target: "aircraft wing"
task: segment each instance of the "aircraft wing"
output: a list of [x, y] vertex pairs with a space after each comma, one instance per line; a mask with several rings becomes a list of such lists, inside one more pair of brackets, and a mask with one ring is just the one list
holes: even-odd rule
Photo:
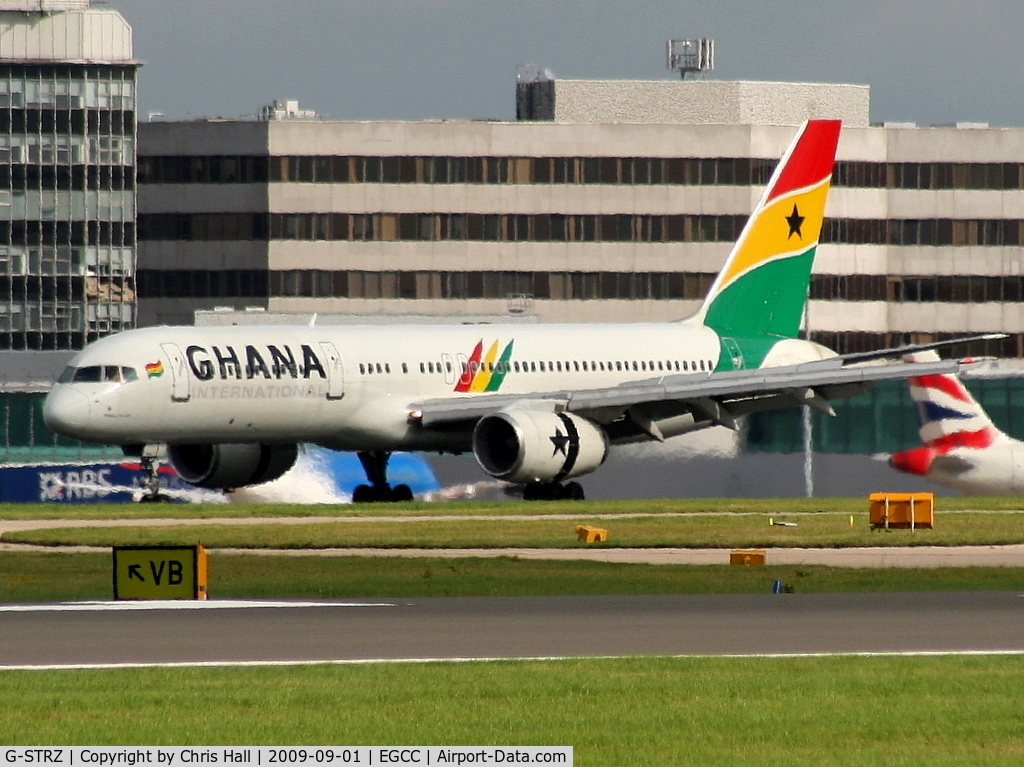
[[605, 425], [624, 420], [631, 425], [634, 434], [645, 433], [652, 438], [661, 439], [656, 423], [660, 419], [692, 412], [696, 421], [707, 421], [735, 428], [735, 417], [758, 411], [806, 404], [831, 414], [828, 400], [859, 395], [873, 382], [936, 374], [955, 374], [968, 361], [944, 360], [926, 363], [850, 364], [841, 356], [797, 365], [707, 374], [682, 374], [639, 380], [608, 388], [551, 391], [526, 395], [496, 394], [433, 399], [411, 404], [407, 409], [424, 427], [441, 429], [481, 418], [491, 413], [512, 408], [542, 409], [557, 412], [573, 412]]
[[924, 351], [933, 350], [954, 345], [980, 341], [999, 340], [1009, 336], [1005, 333], [989, 333], [985, 334], [949, 339], [927, 343], [906, 345], [898, 347], [866, 352], [852, 353], [837, 357], [847, 363], [864, 362], [886, 359], [899, 359], [906, 355]]

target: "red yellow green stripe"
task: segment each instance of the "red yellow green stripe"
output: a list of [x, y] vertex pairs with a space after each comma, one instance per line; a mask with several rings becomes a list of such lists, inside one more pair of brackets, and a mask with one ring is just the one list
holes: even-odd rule
[[463, 372], [455, 387], [455, 392], [468, 392], [477, 393], [498, 391], [508, 373], [514, 344], [514, 340], [506, 344], [499, 358], [498, 354], [499, 342], [497, 339], [492, 342], [485, 356], [483, 352], [483, 340], [478, 342], [470, 358], [463, 366]]

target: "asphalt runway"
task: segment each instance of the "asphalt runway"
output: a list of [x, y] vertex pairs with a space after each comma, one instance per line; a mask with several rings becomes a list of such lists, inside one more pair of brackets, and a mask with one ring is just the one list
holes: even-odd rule
[[826, 595], [622, 596], [499, 598], [446, 598], [329, 602], [258, 602], [110, 603], [63, 605], [0, 605], [0, 668], [47, 666], [261, 661], [276, 662], [606, 656], [651, 654], [688, 655], [862, 653], [1024, 652], [1024, 592], [833, 594]]

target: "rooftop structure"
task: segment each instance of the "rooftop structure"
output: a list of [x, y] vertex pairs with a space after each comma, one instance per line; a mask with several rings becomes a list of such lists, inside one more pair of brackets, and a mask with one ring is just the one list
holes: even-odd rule
[[611, 124], [796, 125], [810, 118], [841, 119], [848, 127], [866, 127], [869, 123], [870, 88], [865, 85], [707, 80], [563, 80], [541, 73], [523, 73], [517, 83], [517, 119], [576, 124]]

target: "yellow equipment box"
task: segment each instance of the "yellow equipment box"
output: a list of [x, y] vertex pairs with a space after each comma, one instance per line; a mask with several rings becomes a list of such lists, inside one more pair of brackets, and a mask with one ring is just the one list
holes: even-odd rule
[[733, 550], [730, 555], [730, 565], [758, 566], [766, 564], [766, 552], [763, 550]]
[[579, 525], [574, 529], [580, 541], [585, 541], [588, 543], [603, 542], [607, 542], [607, 530], [586, 525]]
[[903, 529], [926, 528], [931, 529], [934, 525], [934, 493], [874, 493], [869, 495], [870, 507], [870, 524], [872, 529], [889, 529], [898, 528]]

